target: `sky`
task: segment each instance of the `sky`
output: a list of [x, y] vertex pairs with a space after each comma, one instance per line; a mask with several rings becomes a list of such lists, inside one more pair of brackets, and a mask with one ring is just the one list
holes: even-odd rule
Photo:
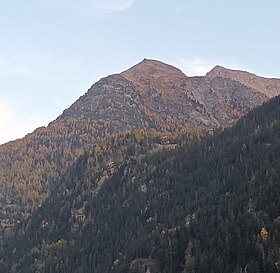
[[280, 0], [237, 0], [233, 1], [217, 0], [59, 0], [10, 0], [0, 2], [0, 144], [22, 137], [39, 126], [45, 126], [59, 115], [101, 78], [127, 69], [145, 58], [157, 59], [178, 67], [188, 76], [203, 75], [217, 64], [230, 68], [246, 70], [261, 76], [280, 78], [280, 21], [279, 16]]

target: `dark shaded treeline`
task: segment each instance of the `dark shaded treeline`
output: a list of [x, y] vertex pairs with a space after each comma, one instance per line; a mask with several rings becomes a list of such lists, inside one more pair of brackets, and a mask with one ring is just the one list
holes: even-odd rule
[[[280, 98], [278, 97], [256, 109], [240, 120], [236, 126], [210, 136], [203, 136], [199, 134], [168, 134], [169, 143], [162, 144], [161, 133], [131, 132], [116, 135], [104, 144], [96, 145], [88, 152], [81, 157], [56, 185], [50, 196], [31, 218], [3, 240], [1, 250], [1, 272], [129, 272], [144, 272], [149, 268], [150, 272], [279, 272], [280, 222], [279, 198], [280, 188]], [[137, 262], [143, 265], [142, 269], [134, 267]], [[268, 232], [260, 234], [262, 229]]]

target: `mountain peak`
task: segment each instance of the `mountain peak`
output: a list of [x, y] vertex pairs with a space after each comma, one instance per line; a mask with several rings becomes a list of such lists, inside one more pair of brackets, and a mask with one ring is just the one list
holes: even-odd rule
[[232, 72], [233, 73], [238, 70], [234, 70], [228, 69], [220, 65], [216, 65], [211, 71], [206, 74], [207, 77], [209, 77], [213, 78], [219, 76], [223, 77], [227, 75]]
[[125, 71], [119, 74], [134, 84], [142, 94], [148, 95], [152, 90], [153, 95], [160, 94], [167, 99], [175, 98], [179, 99], [180, 91], [181, 81], [187, 79], [187, 76], [183, 74], [183, 72], [177, 68], [157, 60], [149, 59], [144, 59], [139, 63]]
[[223, 67], [219, 65], [216, 65], [211, 71], [206, 74], [206, 78], [213, 79], [217, 77], [224, 78], [239, 82], [244, 85], [251, 88], [253, 90], [264, 95], [269, 98], [271, 98], [279, 94], [280, 83], [280, 79], [272, 79], [261, 77], [251, 73], [245, 71], [239, 70], [228, 69]]
[[152, 78], [169, 77], [182, 78], [186, 78], [186, 74], [185, 76], [182, 71], [175, 67], [171, 65], [169, 65], [160, 61], [151, 59], [147, 59], [145, 58], [139, 63], [133, 66], [127, 70], [121, 73], [121, 75], [129, 80], [138, 82], [140, 78]]

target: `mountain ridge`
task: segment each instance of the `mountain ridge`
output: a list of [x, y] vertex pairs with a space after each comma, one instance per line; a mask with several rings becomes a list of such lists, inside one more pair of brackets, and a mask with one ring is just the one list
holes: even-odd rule
[[[164, 68], [170, 68], [170, 71], [177, 71], [177, 78], [208, 78], [212, 79], [216, 77], [227, 78], [235, 80], [239, 77], [237, 76], [243, 74], [252, 79], [250, 80], [258, 79], [262, 79], [266, 81], [271, 81], [276, 82], [274, 87], [278, 90], [263, 92], [259, 92], [266, 96], [266, 97], [271, 98], [279, 94], [280, 84], [280, 79], [274, 78], [269, 78], [261, 76], [245, 71], [236, 69], [232, 69], [224, 67], [220, 65], [217, 65], [203, 76], [195, 76], [191, 77], [186, 75], [179, 69], [173, 66], [157, 60], [155, 59], [149, 59], [145, 58], [135, 65], [126, 70], [122, 72], [113, 74], [105, 77], [101, 79], [91, 86], [86, 93], [90, 91], [93, 86], [101, 82], [109, 77], [114, 77], [120, 75], [127, 79], [127, 80], [131, 79], [133, 82], [133, 74], [137, 74], [138, 72], [145, 71], [145, 67], [153, 67], [151, 68], [161, 67], [164, 72]], [[21, 138], [1, 144], [0, 146], [5, 145], [10, 142], [14, 142], [20, 140]], [[47, 126], [42, 126], [34, 130], [49, 127]], [[65, 110], [63, 112], [67, 111], [75, 102]], [[245, 85], [244, 81], [240, 80], [241, 83]], [[168, 75], [165, 70], [165, 76], [169, 76]], [[56, 119], [52, 121], [51, 120], [50, 124], [54, 122]], [[134, 69], [138, 70], [140, 66], [140, 71], [136, 71]], [[270, 84], [273, 85], [268, 87], [272, 88], [274, 84]], [[31, 132], [26, 135], [33, 134]], [[58, 118], [64, 114], [62, 113]], [[252, 87], [249, 83], [248, 86]], [[81, 99], [84, 95], [80, 96]], [[142, 77], [141, 73], [139, 77]], [[78, 101], [79, 99], [75, 100]]]
[[246, 71], [230, 69], [225, 68], [219, 65], [216, 65], [211, 71], [206, 74], [206, 77], [211, 78], [218, 77], [227, 78], [241, 82], [241, 83], [250, 87], [256, 91], [261, 93], [270, 98], [275, 97], [273, 96], [279, 95], [278, 91], [276, 91], [280, 89], [280, 80], [276, 78], [268, 78], [256, 75], [252, 73]]
[[[261, 90], [257, 92], [243, 83], [230, 78], [213, 76], [199, 77], [187, 77], [181, 71], [174, 67], [155, 60], [145, 60], [120, 74], [110, 75], [93, 84], [90, 89], [67, 109], [55, 120], [46, 127], [42, 127], [20, 140], [5, 144], [0, 146], [0, 200], [2, 208], [0, 212], [0, 229], [5, 230], [5, 226], [11, 226], [18, 221], [23, 220], [25, 216], [33, 212], [47, 197], [52, 187], [67, 168], [92, 145], [112, 134], [127, 130], [153, 130], [157, 131], [210, 130], [230, 126], [250, 110], [268, 100], [272, 93], [267, 95], [264, 94], [266, 83], [261, 86]], [[273, 93], [277, 90], [277, 83]], [[1, 225], [1, 221], [6, 224]], [[7, 221], [11, 225], [6, 225]]]

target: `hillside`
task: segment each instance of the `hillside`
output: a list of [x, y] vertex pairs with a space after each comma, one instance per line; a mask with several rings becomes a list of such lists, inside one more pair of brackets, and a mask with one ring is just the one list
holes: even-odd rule
[[[251, 109], [265, 101], [273, 95], [279, 92], [278, 86], [279, 80], [265, 79], [255, 76], [249, 86], [243, 78], [238, 82], [239, 74], [223, 68], [227, 73], [222, 77], [213, 73], [205, 77], [187, 77], [178, 69], [158, 61], [145, 59], [140, 63], [123, 73], [109, 76], [96, 83], [60, 116], [46, 127], [39, 128], [22, 139], [0, 146], [0, 201], [1, 205], [0, 218], [0, 226], [2, 231], [8, 229], [18, 222], [28, 218], [30, 214], [42, 204], [63, 174], [89, 147], [112, 134], [126, 130], [137, 130], [141, 129], [161, 131], [206, 130], [230, 126]], [[263, 80], [266, 84], [261, 84]]]
[[[280, 144], [280, 96], [244, 116], [234, 127], [210, 136], [188, 133], [162, 135], [158, 133], [141, 131], [116, 135], [101, 145], [94, 146], [88, 153], [84, 154], [62, 178], [40, 209], [25, 223], [19, 226], [15, 233], [4, 239], [1, 256], [2, 257], [1, 272], [70, 272], [148, 272], [221, 272], [250, 272], [274, 273], [279, 272], [280, 256], [279, 250], [280, 244], [279, 236], [280, 229], [279, 214]], [[103, 165], [102, 160], [113, 159], [113, 165]], [[161, 142], [167, 138], [169, 142]]]

